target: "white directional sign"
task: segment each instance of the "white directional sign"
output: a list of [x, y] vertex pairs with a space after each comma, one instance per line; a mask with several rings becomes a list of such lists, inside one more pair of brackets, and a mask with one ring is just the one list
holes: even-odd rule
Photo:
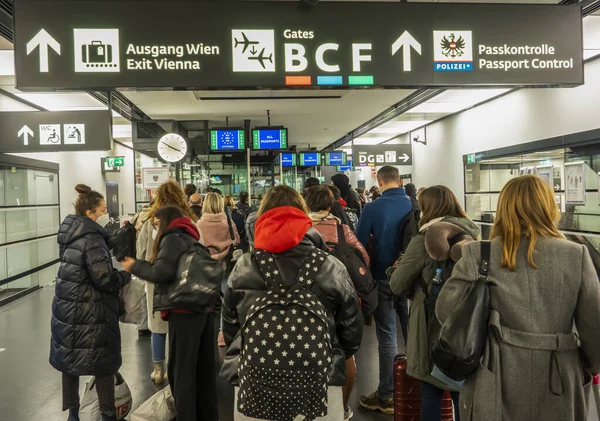
[[37, 47], [39, 50], [39, 71], [42, 73], [49, 73], [49, 48], [52, 48], [59, 56], [61, 53], [61, 46], [45, 29], [41, 29], [26, 45], [27, 51], [27, 55], [30, 55]]
[[421, 45], [408, 31], [404, 31], [404, 33], [396, 40], [392, 46], [392, 55], [394, 55], [403, 47], [403, 70], [407, 72], [412, 70], [411, 63], [411, 48], [415, 50], [421, 56]]
[[389, 145], [383, 144], [381, 145], [355, 145], [353, 148], [353, 161], [355, 166], [376, 166], [378, 167], [386, 165], [412, 165], [412, 148], [410, 144], [395, 144]]
[[34, 134], [32, 130], [26, 125], [24, 125], [18, 133], [18, 137], [23, 137], [24, 146], [29, 144], [29, 136], [34, 137]]

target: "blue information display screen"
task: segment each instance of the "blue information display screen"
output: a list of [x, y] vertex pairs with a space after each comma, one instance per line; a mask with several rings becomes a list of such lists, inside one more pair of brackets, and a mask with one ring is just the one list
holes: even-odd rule
[[288, 149], [287, 129], [253, 129], [253, 149], [256, 150], [283, 149]]
[[211, 141], [210, 151], [230, 151], [245, 150], [245, 137], [243, 129], [216, 129], [210, 131]]
[[281, 159], [282, 167], [293, 167], [297, 166], [297, 155], [294, 153], [285, 153], [281, 154]]
[[300, 166], [315, 166], [322, 165], [322, 156], [320, 152], [303, 152], [299, 154], [300, 158]]
[[353, 163], [352, 159], [348, 159], [347, 161], [347, 165], [345, 165], [337, 166], [337, 171], [341, 172], [348, 171], [352, 171], [353, 169]]
[[338, 151], [334, 151], [332, 152], [326, 152], [325, 155], [325, 165], [328, 166], [333, 166], [346, 165], [347, 163], [347, 157], [346, 152]]

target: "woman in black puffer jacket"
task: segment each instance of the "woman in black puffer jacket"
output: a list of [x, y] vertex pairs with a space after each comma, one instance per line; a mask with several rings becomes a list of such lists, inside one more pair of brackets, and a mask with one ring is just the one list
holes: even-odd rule
[[[216, 308], [207, 308], [205, 312], [200, 313], [178, 308], [170, 294], [169, 286], [178, 280], [185, 268], [183, 256], [191, 247], [198, 243], [200, 235], [195, 223], [178, 208], [173, 206], [165, 206], [157, 211], [152, 222], [158, 232], [150, 262], [127, 257], [122, 263], [124, 268], [140, 278], [156, 284], [154, 291], [154, 311], [161, 311], [161, 317], [169, 322], [169, 350], [168, 375], [177, 413], [177, 419], [181, 421], [218, 421], [218, 410], [216, 388], [216, 367], [214, 354], [216, 346], [215, 319]], [[199, 245], [204, 251], [207, 260], [211, 260], [207, 249]], [[216, 277], [220, 280], [222, 276], [219, 271]], [[190, 276], [193, 270], [191, 265]]]
[[[300, 194], [288, 186], [276, 186], [268, 192], [259, 209], [255, 232], [255, 248], [272, 254], [284, 285], [289, 288], [303, 279], [296, 280], [308, 255], [318, 249], [326, 251], [327, 247], [318, 233], [314, 229], [304, 201]], [[344, 264], [329, 254], [316, 273], [311, 289], [328, 312], [329, 328], [333, 351], [333, 360], [329, 369], [329, 402], [327, 419], [341, 419], [344, 412], [341, 387], [346, 382], [346, 359], [351, 358], [358, 350], [362, 341], [363, 319], [356, 293]], [[262, 275], [254, 254], [248, 253], [239, 259], [230, 276], [223, 304], [223, 330], [228, 349], [221, 373], [222, 377], [237, 385], [239, 381], [238, 377], [240, 332], [253, 305], [266, 294], [271, 274]], [[236, 420], [242, 421], [252, 419], [236, 413]], [[305, 365], [311, 364], [306, 360]]]
[[58, 237], [61, 260], [52, 308], [50, 364], [63, 374], [63, 410], [70, 410], [68, 421], [79, 421], [79, 376], [96, 376], [96, 384], [103, 421], [116, 421], [114, 395], [114, 376], [122, 364], [119, 319], [121, 307], [118, 291], [130, 282], [130, 274], [113, 269], [109, 241], [111, 235], [103, 228], [108, 221], [106, 203], [101, 194], [80, 183], [75, 188], [79, 195], [75, 205], [76, 214], [67, 216], [60, 227]]

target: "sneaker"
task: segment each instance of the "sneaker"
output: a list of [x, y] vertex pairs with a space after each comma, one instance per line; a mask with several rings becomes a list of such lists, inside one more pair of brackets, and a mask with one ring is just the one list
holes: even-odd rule
[[151, 375], [151, 379], [154, 383], [159, 384], [163, 384], [165, 379], [165, 372], [163, 368], [163, 362], [154, 362], [153, 365], [154, 365], [154, 369]]
[[375, 411], [379, 411], [385, 414], [390, 415], [394, 415], [394, 401], [393, 397], [385, 399], [381, 399], [376, 392], [375, 392], [370, 395], [366, 396], [360, 396], [360, 402], [361, 406], [369, 410]]
[[344, 421], [349, 421], [353, 416], [354, 415], [352, 409], [348, 406], [347, 410], [344, 413]]

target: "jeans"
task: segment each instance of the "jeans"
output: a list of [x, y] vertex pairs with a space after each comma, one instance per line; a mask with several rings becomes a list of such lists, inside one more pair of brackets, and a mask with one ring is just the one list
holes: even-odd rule
[[152, 355], [153, 362], [162, 362], [165, 360], [166, 350], [166, 334], [151, 333], [151, 337]]
[[[444, 391], [429, 383], [421, 381], [421, 421], [441, 421], [442, 417], [441, 408]], [[460, 421], [459, 410], [459, 392], [450, 392], [453, 401], [454, 411], [454, 421]]]
[[389, 281], [385, 280], [378, 280], [378, 297], [379, 301], [378, 306], [374, 313], [374, 317], [378, 342], [379, 366], [379, 384], [377, 392], [380, 399], [387, 399], [393, 397], [394, 393], [394, 384], [393, 380], [394, 364], [394, 360], [397, 353], [397, 340], [396, 313], [395, 309], [397, 299], [392, 292], [389, 285]]

